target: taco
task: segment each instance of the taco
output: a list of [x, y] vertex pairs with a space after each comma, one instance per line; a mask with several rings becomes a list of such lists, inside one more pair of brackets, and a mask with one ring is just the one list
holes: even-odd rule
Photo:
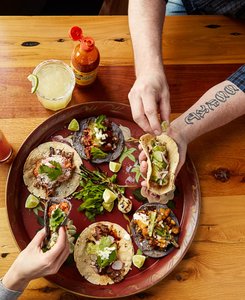
[[176, 169], [178, 165], [179, 159], [178, 147], [174, 140], [167, 135], [166, 134], [162, 134], [158, 136], [153, 136], [149, 134], [144, 134], [146, 135], [141, 136], [140, 141], [142, 148], [146, 155], [148, 167], [147, 172], [147, 189], [151, 192], [157, 195], [163, 195], [175, 190], [175, 186], [174, 183], [175, 179], [175, 175]]
[[47, 142], [42, 144], [41, 144], [30, 153], [25, 162], [23, 170], [23, 176], [24, 182], [30, 192], [36, 196], [45, 199], [49, 197], [64, 198], [73, 193], [79, 185], [80, 177], [79, 173], [82, 162], [81, 158], [73, 148], [65, 144], [58, 142]]
[[130, 236], [125, 229], [123, 229], [120, 225], [113, 223], [104, 221], [91, 224], [81, 233], [76, 242], [74, 252], [74, 257], [78, 270], [83, 277], [91, 283], [101, 285], [113, 284], [121, 281], [129, 271], [132, 263], [132, 259], [134, 251]]
[[76, 232], [76, 228], [73, 224], [72, 220], [68, 219], [72, 206], [69, 200], [65, 199], [59, 200], [52, 198], [46, 202], [44, 216], [44, 223], [46, 234], [46, 236], [42, 250], [46, 251], [50, 249], [54, 246], [57, 241], [58, 237], [58, 231], [61, 226], [66, 226], [66, 233], [68, 238], [69, 244], [69, 249], [71, 254], [74, 249], [74, 243], [75, 238], [73, 236]]
[[137, 209], [137, 210], [134, 214], [130, 224], [133, 237], [134, 240], [139, 249], [141, 249], [144, 254], [150, 257], [157, 258], [165, 256], [171, 252], [175, 248], [179, 248], [178, 241], [178, 236], [180, 232], [180, 228], [178, 220], [170, 208], [163, 204], [157, 203], [146, 203]]
[[81, 157], [94, 163], [100, 163], [112, 161], [119, 157], [123, 150], [124, 146], [124, 137], [122, 132], [118, 125], [110, 121], [105, 115], [101, 115], [97, 117], [92, 117], [85, 119], [80, 122], [80, 131], [76, 132], [73, 136], [73, 143], [75, 148]]

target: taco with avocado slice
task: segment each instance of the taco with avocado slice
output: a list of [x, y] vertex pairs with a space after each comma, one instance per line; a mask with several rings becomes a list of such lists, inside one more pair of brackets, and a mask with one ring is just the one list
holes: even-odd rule
[[133, 245], [130, 236], [127, 231], [117, 224], [105, 221], [97, 222], [92, 224], [81, 233], [76, 242], [74, 252], [74, 257], [77, 268], [82, 276], [92, 284], [102, 285], [113, 284], [122, 281], [130, 269], [134, 252]]
[[23, 170], [23, 180], [29, 191], [35, 196], [46, 199], [50, 197], [64, 198], [73, 193], [79, 185], [80, 177], [79, 173], [82, 160], [76, 151], [71, 147], [66, 144], [58, 142], [47, 142], [40, 145], [31, 151], [26, 160]]
[[166, 134], [162, 134], [158, 136], [154, 136], [149, 134], [144, 134], [146, 135], [141, 136], [140, 141], [142, 148], [146, 155], [148, 167], [147, 172], [147, 189], [152, 193], [159, 195], [163, 195], [169, 193], [175, 189], [174, 181], [175, 183], [175, 175], [176, 169], [178, 165], [179, 159], [178, 147], [174, 140], [167, 135]]
[[81, 157], [94, 163], [100, 163], [112, 161], [119, 157], [123, 150], [124, 146], [124, 137], [122, 132], [118, 125], [111, 121], [104, 115], [100, 115], [97, 117], [92, 117], [85, 119], [80, 122], [80, 131], [76, 132], [73, 136], [73, 143], [75, 148]]

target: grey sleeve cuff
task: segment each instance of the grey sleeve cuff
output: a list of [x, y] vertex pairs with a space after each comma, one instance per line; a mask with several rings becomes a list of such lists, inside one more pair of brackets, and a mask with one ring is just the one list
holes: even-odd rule
[[3, 300], [14, 300], [18, 298], [22, 293], [23, 292], [11, 290], [5, 287], [2, 282], [2, 278], [0, 281], [0, 299]]

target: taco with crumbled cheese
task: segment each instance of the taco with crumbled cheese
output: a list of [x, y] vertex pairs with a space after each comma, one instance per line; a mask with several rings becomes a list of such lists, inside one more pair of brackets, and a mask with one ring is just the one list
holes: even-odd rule
[[136, 244], [141, 251], [147, 256], [155, 258], [159, 258], [167, 255], [175, 248], [179, 248], [178, 239], [180, 231], [180, 226], [177, 218], [171, 209], [166, 206], [166, 205], [158, 203], [145, 203], [136, 210], [131, 221], [131, 230], [133, 238]]
[[97, 117], [92, 117], [85, 119], [80, 122], [80, 131], [76, 132], [73, 137], [73, 143], [75, 148], [81, 157], [94, 163], [99, 163], [108, 162], [114, 160], [119, 157], [122, 152], [124, 148], [124, 137], [122, 131], [117, 124], [111, 121], [104, 115], [100, 115]]
[[149, 134], [144, 134], [146, 135], [141, 136], [140, 141], [142, 148], [146, 155], [148, 167], [147, 172], [147, 179], [146, 177], [147, 185], [147, 189], [151, 192], [157, 195], [163, 195], [175, 189], [174, 180], [175, 182], [175, 175], [176, 169], [178, 165], [179, 159], [178, 147], [174, 140], [167, 135], [166, 134], [162, 134], [158, 136], [154, 136]]
[[36, 196], [45, 199], [49, 197], [64, 198], [73, 193], [79, 185], [80, 177], [79, 173], [82, 160], [76, 151], [71, 147], [66, 144], [58, 142], [46, 142], [33, 149], [28, 156], [24, 165], [23, 172], [23, 180], [29, 191]]
[[125, 229], [123, 229], [119, 224], [103, 221], [101, 222], [97, 222], [92, 224], [81, 233], [76, 242], [74, 252], [74, 258], [78, 269], [81, 275], [92, 284], [102, 285], [113, 284], [122, 281], [130, 269], [134, 252], [133, 245], [130, 236]]

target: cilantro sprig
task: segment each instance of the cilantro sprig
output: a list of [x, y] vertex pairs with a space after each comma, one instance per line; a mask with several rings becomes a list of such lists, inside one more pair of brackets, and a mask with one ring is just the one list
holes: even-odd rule
[[61, 175], [62, 175], [62, 169], [61, 164], [55, 161], [50, 161], [49, 163], [54, 167], [50, 167], [46, 165], [41, 165], [38, 170], [38, 173], [41, 174], [46, 174], [50, 180], [54, 181], [55, 180]]

